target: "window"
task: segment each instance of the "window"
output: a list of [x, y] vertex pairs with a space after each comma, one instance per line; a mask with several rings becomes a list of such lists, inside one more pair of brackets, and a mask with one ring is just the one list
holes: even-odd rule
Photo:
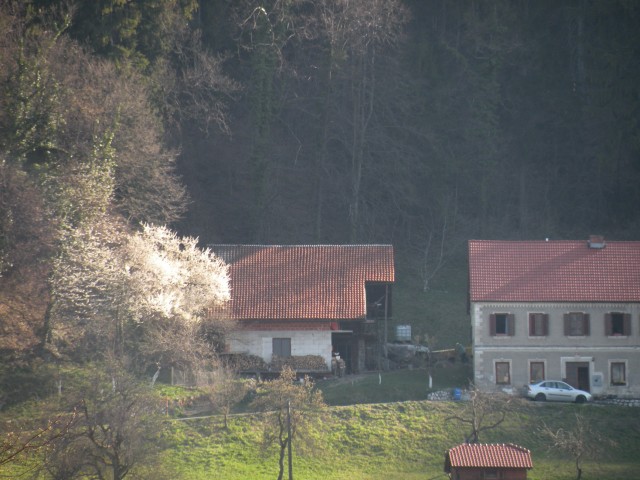
[[540, 313], [529, 313], [529, 336], [548, 336], [548, 314]]
[[502, 313], [490, 314], [490, 336], [513, 336], [515, 333], [515, 316], [512, 314]]
[[530, 383], [535, 383], [541, 381], [545, 379], [545, 366], [543, 361], [530, 361]]
[[291, 338], [272, 338], [272, 355], [280, 357], [291, 357]]
[[488, 470], [484, 470], [483, 476], [483, 480], [495, 480], [499, 479], [498, 472], [498, 470], [494, 469], [486, 469]]
[[589, 315], [585, 313], [581, 312], [572, 312], [564, 315], [564, 332], [566, 336], [589, 336]]
[[611, 380], [611, 385], [627, 385], [626, 378], [626, 362], [611, 362], [610, 366], [611, 374], [610, 376]]
[[630, 314], [614, 312], [605, 314], [605, 335], [610, 336], [629, 336], [631, 332], [631, 318]]
[[496, 384], [501, 385], [510, 385], [510, 362], [500, 361], [495, 363], [496, 380]]

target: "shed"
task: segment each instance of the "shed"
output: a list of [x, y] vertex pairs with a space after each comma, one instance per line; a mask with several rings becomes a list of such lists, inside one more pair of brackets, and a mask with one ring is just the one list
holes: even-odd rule
[[527, 471], [533, 467], [530, 453], [528, 449], [512, 444], [461, 444], [445, 452], [445, 460], [444, 471], [449, 474], [449, 478], [456, 480], [522, 480], [527, 478]]

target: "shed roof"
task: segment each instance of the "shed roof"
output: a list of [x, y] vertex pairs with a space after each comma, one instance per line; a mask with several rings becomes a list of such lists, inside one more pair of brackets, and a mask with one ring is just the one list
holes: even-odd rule
[[599, 244], [585, 241], [515, 241], [469, 240], [469, 264], [470, 298], [471, 302], [490, 301], [515, 302], [548, 301], [571, 302], [640, 302], [640, 241], [620, 241], [604, 242], [601, 238]]
[[475, 467], [488, 468], [514, 468], [529, 469], [533, 468], [530, 451], [528, 449], [512, 444], [462, 444], [449, 450], [446, 455], [446, 462], [445, 467], [459, 467], [471, 468]]
[[231, 299], [227, 307], [232, 319], [268, 319], [283, 320], [306, 319], [360, 319], [366, 316], [365, 283], [394, 283], [394, 254], [392, 245], [210, 245], [211, 249], [229, 264]]

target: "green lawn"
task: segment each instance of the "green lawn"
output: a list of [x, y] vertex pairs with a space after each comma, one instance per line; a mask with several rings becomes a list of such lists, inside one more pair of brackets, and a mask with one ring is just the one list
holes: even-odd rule
[[[345, 377], [318, 383], [331, 407], [294, 446], [294, 472], [297, 479], [345, 480], [350, 479], [388, 480], [401, 479], [444, 479], [443, 464], [445, 451], [463, 441], [466, 431], [458, 422], [445, 420], [459, 411], [465, 404], [460, 402], [436, 402], [424, 400], [428, 393], [428, 372], [425, 368]], [[528, 474], [531, 480], [568, 480], [576, 477], [572, 459], [548, 448], [548, 442], [537, 433], [543, 422], [556, 428], [571, 428], [576, 412], [584, 415], [593, 427], [617, 443], [598, 457], [585, 462], [583, 480], [635, 478], [640, 462], [634, 452], [640, 447], [640, 410], [632, 408], [592, 405], [541, 404], [519, 399], [507, 420], [497, 429], [486, 433], [480, 440], [484, 443], [512, 442], [531, 449], [535, 468]], [[163, 459], [164, 464], [174, 470], [176, 478], [196, 480], [214, 478], [222, 480], [249, 479], [274, 479], [277, 474], [277, 453], [274, 449], [261, 451], [260, 415], [250, 414], [233, 416], [228, 432], [223, 429], [221, 418], [168, 422], [166, 437], [169, 443]], [[456, 386], [465, 387], [471, 372], [469, 365], [454, 364], [432, 370], [433, 390], [449, 390]]]
[[[453, 402], [410, 401], [395, 403], [331, 407], [326, 417], [316, 423], [306, 436], [311, 443], [298, 442], [294, 451], [294, 478], [331, 480], [352, 479], [418, 479], [445, 478], [442, 471], [445, 450], [463, 441], [463, 431], [456, 422], [444, 420], [461, 408], [461, 403]], [[546, 443], [535, 433], [541, 422], [559, 426], [569, 427], [576, 411], [588, 417], [593, 426], [608, 434], [617, 443], [600, 457], [591, 459], [584, 466], [583, 480], [636, 478], [640, 462], [635, 453], [640, 445], [640, 421], [637, 409], [620, 407], [585, 406], [536, 403], [521, 401], [514, 413], [499, 429], [487, 433], [482, 442], [512, 442], [531, 449], [535, 468], [528, 474], [531, 480], [557, 480], [574, 478], [575, 474], [571, 459], [549, 450]], [[171, 421], [167, 429], [168, 446], [162, 461], [174, 469], [180, 479], [274, 479], [277, 473], [277, 453], [273, 450], [261, 452], [259, 418], [255, 414], [233, 417], [229, 431], [222, 429], [220, 419], [193, 420], [184, 422]]]
[[[322, 418], [314, 418], [312, 425], [294, 445], [294, 479], [344, 480], [361, 479], [382, 480], [443, 479], [444, 451], [462, 442], [467, 431], [457, 421], [445, 420], [465, 407], [463, 402], [438, 402], [425, 400], [428, 393], [428, 372], [425, 368], [346, 377], [318, 383], [330, 405]], [[548, 448], [548, 443], [537, 432], [543, 422], [556, 428], [570, 428], [577, 412], [585, 415], [592, 427], [617, 443], [584, 464], [583, 480], [637, 478], [640, 460], [636, 453], [640, 446], [640, 409], [610, 406], [543, 403], [518, 400], [512, 413], [498, 429], [487, 432], [480, 439], [482, 443], [511, 442], [531, 449], [534, 468], [529, 474], [529, 480], [568, 480], [576, 477], [572, 459]], [[223, 429], [223, 420], [219, 417], [185, 420], [167, 418], [162, 436], [164, 449], [156, 465], [137, 468], [128, 478], [163, 480], [236, 480], [273, 480], [277, 475], [277, 453], [276, 449], [262, 450], [261, 416], [257, 414], [239, 414], [231, 417], [228, 430]], [[448, 364], [432, 371], [434, 390], [449, 390], [455, 386], [464, 387], [470, 374], [469, 365]], [[32, 478], [33, 471], [20, 470], [20, 465], [14, 464], [0, 468], [0, 478]], [[186, 392], [164, 388], [163, 395], [182, 395]], [[38, 463], [38, 458], [29, 458], [22, 467]]]
[[457, 363], [429, 370], [425, 369], [401, 370], [378, 373], [369, 373], [361, 375], [353, 375], [327, 381], [319, 381], [318, 386], [323, 392], [326, 402], [331, 405], [350, 405], [360, 403], [376, 403], [412, 400], [425, 400], [429, 392], [429, 373], [432, 378], [432, 390], [444, 389], [448, 390], [457, 387], [464, 388], [468, 386], [472, 371], [470, 365]]

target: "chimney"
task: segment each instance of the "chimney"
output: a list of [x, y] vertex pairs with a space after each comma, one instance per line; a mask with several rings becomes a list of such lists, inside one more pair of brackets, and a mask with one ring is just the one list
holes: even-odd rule
[[592, 235], [589, 237], [588, 244], [589, 248], [596, 249], [601, 249], [605, 248], [606, 245], [604, 237], [599, 235]]

